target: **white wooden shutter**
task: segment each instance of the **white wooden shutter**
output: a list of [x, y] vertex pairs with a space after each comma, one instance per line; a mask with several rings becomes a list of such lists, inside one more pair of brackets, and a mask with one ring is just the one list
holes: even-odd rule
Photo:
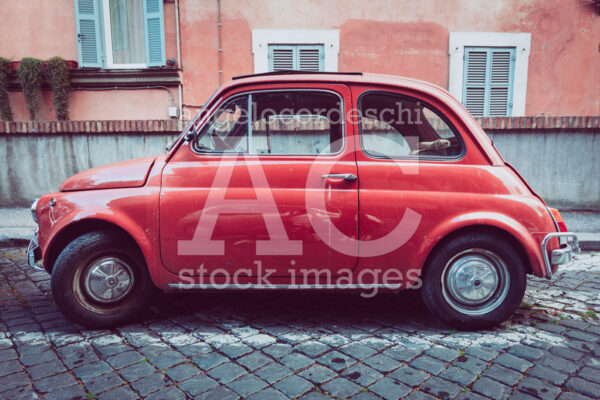
[[100, 28], [98, 4], [96, 0], [75, 0], [75, 9], [77, 36], [79, 63], [81, 67], [101, 67], [102, 63], [100, 41]]

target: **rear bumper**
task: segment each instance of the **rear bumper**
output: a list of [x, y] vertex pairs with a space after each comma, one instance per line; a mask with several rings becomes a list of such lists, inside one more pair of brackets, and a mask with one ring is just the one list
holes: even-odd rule
[[[580, 253], [579, 241], [577, 236], [573, 233], [567, 232], [558, 232], [554, 233], [551, 233], [545, 236], [542, 242], [541, 247], [545, 266], [546, 278], [551, 280], [552, 274], [551, 265], [560, 265], [565, 264], [571, 261], [574, 253]], [[565, 238], [567, 243], [561, 244], [561, 248], [553, 250], [550, 257], [548, 256], [547, 245], [550, 239], [555, 238]]]

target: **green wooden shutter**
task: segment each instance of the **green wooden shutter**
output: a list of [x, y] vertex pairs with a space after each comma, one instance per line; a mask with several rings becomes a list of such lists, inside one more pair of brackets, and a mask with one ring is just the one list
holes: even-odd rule
[[465, 47], [463, 86], [463, 104], [474, 116], [512, 116], [515, 52], [515, 48], [489, 48]]
[[75, 8], [78, 50], [79, 63], [81, 67], [102, 67], [100, 39], [100, 22], [98, 4], [96, 0], [75, 0]]
[[294, 46], [290, 45], [269, 45], [269, 71], [291, 70], [295, 70]]
[[484, 115], [485, 105], [486, 78], [487, 64], [487, 50], [470, 50], [465, 49], [465, 69], [464, 84], [463, 103], [468, 110], [475, 116], [480, 116]]
[[512, 95], [513, 91], [515, 48], [511, 49], [492, 49], [491, 54], [490, 91], [489, 110], [488, 114], [491, 116], [511, 116], [513, 103]]
[[298, 45], [297, 48], [298, 69], [304, 71], [323, 71], [324, 52], [322, 45]]
[[324, 49], [323, 45], [269, 45], [269, 71], [291, 70], [312, 71], [324, 71]]
[[164, 25], [163, 6], [163, 0], [143, 0], [145, 31], [146, 53], [146, 62], [148, 67], [157, 66], [162, 66], [166, 64], [165, 53]]

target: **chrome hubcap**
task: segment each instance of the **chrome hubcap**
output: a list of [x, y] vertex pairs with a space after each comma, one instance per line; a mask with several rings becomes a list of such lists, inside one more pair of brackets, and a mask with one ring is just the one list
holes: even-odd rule
[[509, 276], [507, 268], [502, 259], [494, 253], [484, 249], [469, 249], [458, 254], [449, 261], [445, 268], [442, 280], [442, 287], [444, 296], [450, 305], [457, 310], [466, 314], [484, 314], [493, 310], [506, 298], [509, 285]]
[[84, 280], [86, 292], [95, 300], [102, 303], [111, 303], [122, 299], [130, 292], [133, 286], [134, 275], [132, 269], [127, 263], [120, 259], [112, 257], [107, 257], [95, 261], [88, 269]]

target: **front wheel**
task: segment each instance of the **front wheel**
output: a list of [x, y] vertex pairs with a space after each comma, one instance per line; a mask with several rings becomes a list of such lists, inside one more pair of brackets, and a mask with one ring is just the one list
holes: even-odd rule
[[67, 245], [58, 257], [52, 272], [51, 285], [53, 296], [57, 305], [64, 315], [73, 321], [90, 328], [107, 328], [129, 322], [136, 318], [146, 305], [151, 297], [154, 287], [150, 279], [143, 256], [130, 239], [116, 232], [105, 230], [83, 234]]
[[526, 290], [526, 269], [523, 261], [514, 245], [503, 237], [490, 234], [474, 233], [455, 238], [444, 245], [433, 254], [424, 270], [422, 294], [424, 302], [431, 312], [452, 325], [460, 328], [477, 329], [492, 327], [509, 318], [520, 304]]

